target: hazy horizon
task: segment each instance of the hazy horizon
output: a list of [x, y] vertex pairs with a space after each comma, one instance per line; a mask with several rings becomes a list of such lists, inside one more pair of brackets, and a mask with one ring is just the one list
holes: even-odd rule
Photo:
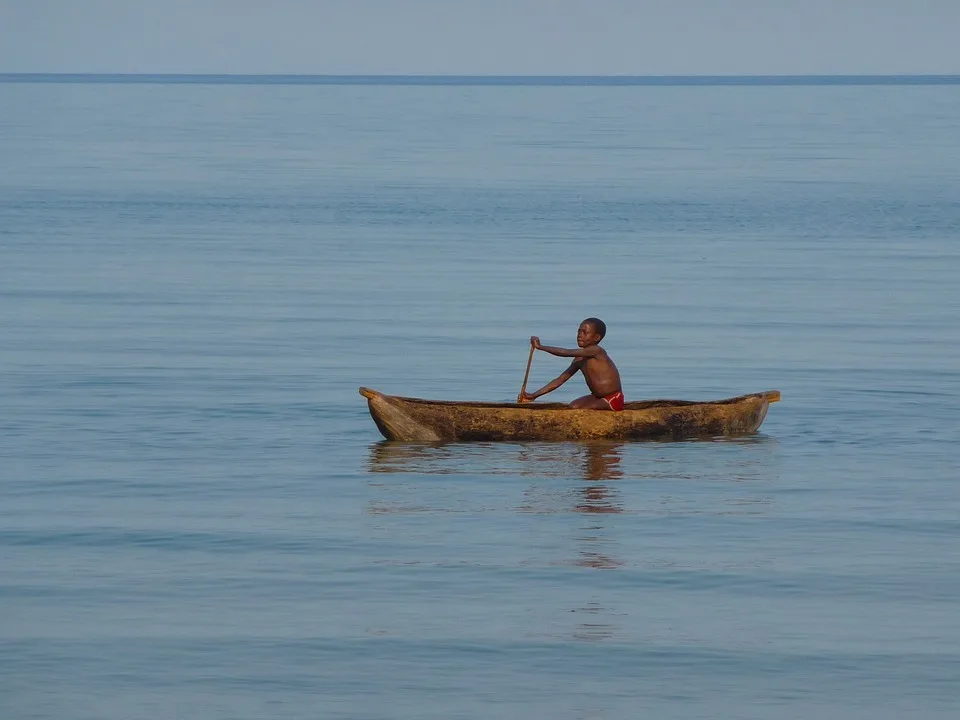
[[481, 3], [458, 0], [319, 0], [283, 0], [270, 4], [245, 0], [170, 0], [164, 4], [95, 0], [81, 4], [65, 0], [36, 0], [30, 4], [0, 0], [0, 73], [403, 76], [573, 76], [634, 77], [665, 76], [960, 75], [960, 45], [954, 39], [960, 23], [960, 4], [949, 0], [839, 0], [813, 0], [802, 5], [788, 0], [731, 0], [721, 5], [710, 0], [602, 0], [589, 4], [573, 0], [521, 0]]
[[896, 81], [900, 79], [941, 80], [952, 83], [960, 80], [960, 74], [923, 73], [801, 74], [697, 74], [628, 75], [600, 74], [454, 74], [441, 73], [423, 74], [373, 74], [289, 73], [218, 73], [196, 72], [170, 73], [138, 72], [127, 73], [107, 72], [0, 72], [0, 78], [41, 78], [45, 77], [82, 78], [269, 78], [352, 80], [396, 80], [410, 79], [441, 80], [446, 79], [463, 80], [540, 80], [592, 80], [657, 81], [692, 80], [718, 81], [731, 80], [815, 80], [871, 79]]

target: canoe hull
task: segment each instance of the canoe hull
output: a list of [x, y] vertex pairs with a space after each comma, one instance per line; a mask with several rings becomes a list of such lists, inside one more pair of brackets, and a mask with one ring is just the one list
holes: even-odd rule
[[604, 440], [677, 440], [699, 437], [739, 436], [756, 432], [765, 418], [770, 402], [776, 402], [780, 395], [776, 390], [712, 402], [661, 400], [630, 403], [620, 412], [574, 409], [559, 403], [537, 404], [450, 402], [391, 396], [366, 388], [360, 388], [360, 392], [367, 400], [371, 416], [385, 439], [407, 442], [492, 441], [522, 442], [527, 441]]

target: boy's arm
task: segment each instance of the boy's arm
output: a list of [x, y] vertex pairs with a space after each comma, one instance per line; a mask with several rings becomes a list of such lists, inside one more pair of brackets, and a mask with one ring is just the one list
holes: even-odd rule
[[533, 393], [524, 393], [523, 396], [524, 401], [530, 401], [549, 393], [558, 388], [573, 376], [576, 372], [580, 370], [580, 360], [575, 360], [563, 373]]
[[595, 357], [602, 352], [601, 348], [597, 345], [593, 345], [583, 348], [568, 349], [551, 346], [546, 346], [541, 344], [538, 337], [535, 336], [531, 338], [531, 343], [535, 348], [556, 356], [564, 357], [583, 358]]

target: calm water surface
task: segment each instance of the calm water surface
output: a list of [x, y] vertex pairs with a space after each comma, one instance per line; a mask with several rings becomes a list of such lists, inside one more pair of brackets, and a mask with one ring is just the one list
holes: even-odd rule
[[[239, 718], [954, 718], [960, 711], [960, 323], [960, 88], [954, 86], [810, 87], [473, 87], [43, 84], [0, 84], [0, 717], [20, 719]], [[682, 443], [393, 445], [381, 441], [356, 387], [441, 399], [511, 400], [520, 388], [530, 335], [572, 347], [580, 319], [603, 317], [628, 398], [710, 399], [775, 388], [784, 394], [753, 438]], [[538, 353], [529, 383], [538, 387], [564, 369], [564, 361]], [[585, 392], [577, 378], [554, 394], [568, 400]]]

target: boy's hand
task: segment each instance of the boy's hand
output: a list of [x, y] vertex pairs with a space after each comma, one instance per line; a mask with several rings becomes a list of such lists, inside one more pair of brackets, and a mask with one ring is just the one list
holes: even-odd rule
[[530, 341], [531, 346], [536, 349], [540, 349], [541, 345], [539, 337], [535, 336], [531, 336]]
[[531, 393], [523, 392], [518, 399], [518, 403], [522, 403], [531, 402], [536, 399]]

